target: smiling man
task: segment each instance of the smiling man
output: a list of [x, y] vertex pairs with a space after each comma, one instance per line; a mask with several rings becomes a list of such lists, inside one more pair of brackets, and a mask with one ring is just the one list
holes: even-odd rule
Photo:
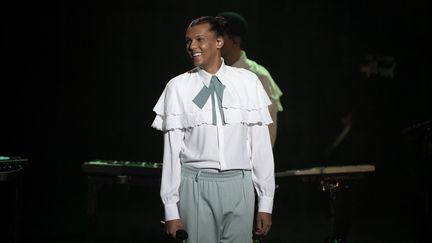
[[226, 66], [221, 56], [221, 49], [224, 44], [223, 34], [224, 20], [218, 17], [205, 16], [192, 21], [186, 30], [186, 50], [195, 66], [192, 70], [177, 76], [169, 81], [153, 110], [156, 114], [152, 127], [164, 132], [164, 147], [162, 176], [160, 193], [165, 210], [165, 229], [167, 234], [175, 237], [178, 230], [184, 229], [189, 233], [188, 243], [237, 243], [252, 242], [252, 233], [254, 210], [254, 188], [258, 196], [258, 209], [255, 233], [259, 235], [266, 235], [271, 228], [274, 191], [274, 166], [271, 142], [268, 127], [272, 121], [268, 107], [271, 102], [257, 76], [248, 70]]

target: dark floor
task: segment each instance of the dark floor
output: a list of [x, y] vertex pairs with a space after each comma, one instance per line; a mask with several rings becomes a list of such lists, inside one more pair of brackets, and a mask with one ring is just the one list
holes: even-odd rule
[[[79, 187], [73, 187], [47, 186], [46, 192], [36, 196], [29, 192], [33, 197], [32, 201], [25, 202], [25, 210], [22, 230], [20, 234], [21, 242], [57, 242], [61, 243], [84, 242], [121, 243], [150, 242], [173, 242], [164, 235], [160, 222], [163, 217], [163, 210], [159, 199], [157, 187], [151, 186], [110, 185], [102, 188], [99, 192], [98, 212], [97, 219], [93, 222], [86, 216], [86, 184], [84, 183]], [[340, 226], [346, 230], [346, 241], [351, 243], [412, 242], [428, 242], [420, 239], [423, 215], [422, 206], [415, 194], [403, 182], [385, 181], [379, 181], [373, 176], [369, 176], [350, 185], [350, 188], [338, 194], [337, 215], [341, 222]], [[304, 181], [299, 178], [281, 178], [276, 180], [278, 185], [275, 201], [273, 220], [273, 227], [271, 233], [263, 242], [287, 242], [298, 243], [325, 242], [331, 231], [329, 199], [327, 194], [321, 191], [317, 181]], [[62, 191], [70, 191], [70, 196], [59, 196]]]

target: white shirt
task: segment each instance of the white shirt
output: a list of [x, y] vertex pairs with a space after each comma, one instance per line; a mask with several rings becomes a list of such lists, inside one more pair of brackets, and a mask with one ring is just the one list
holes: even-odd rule
[[186, 164], [199, 168], [211, 168], [221, 170], [244, 169], [252, 171], [252, 179], [259, 199], [258, 208], [260, 212], [272, 212], [275, 183], [274, 182], [274, 166], [271, 142], [267, 126], [271, 121], [268, 109], [270, 101], [256, 75], [246, 70], [230, 67], [222, 64], [220, 70], [215, 74], [225, 86], [222, 105], [226, 124], [222, 123], [219, 109], [216, 109], [217, 119], [217, 125], [212, 124], [211, 96], [202, 109], [196, 106], [192, 101], [204, 85], [208, 86], [212, 75], [199, 68], [173, 78], [168, 84], [154, 109], [157, 114], [152, 126], [164, 132], [164, 150], [161, 189], [161, 197], [165, 207], [165, 220], [179, 219], [177, 204], [179, 200], [179, 188], [181, 177], [181, 165]]

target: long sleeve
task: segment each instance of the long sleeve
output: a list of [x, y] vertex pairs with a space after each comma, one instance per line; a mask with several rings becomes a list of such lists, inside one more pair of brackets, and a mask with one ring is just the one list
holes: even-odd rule
[[275, 103], [273, 103], [269, 106], [269, 110], [273, 123], [272, 123], [268, 125], [271, 142], [272, 147], [274, 147], [277, 135], [277, 121], [278, 123], [277, 116], [278, 115], [277, 112], [278, 112]]
[[251, 149], [252, 177], [253, 181], [258, 197], [258, 211], [263, 212], [272, 213], [274, 194], [275, 190], [274, 167], [274, 161], [270, 137], [268, 127], [265, 125], [255, 125], [249, 127], [249, 133]]
[[164, 146], [163, 163], [161, 185], [160, 193], [162, 201], [164, 205], [165, 215], [165, 220], [171, 220], [179, 218], [179, 213], [177, 203], [179, 200], [179, 188], [181, 176], [181, 171], [180, 154], [183, 142], [184, 134], [183, 130], [175, 129], [164, 133]]

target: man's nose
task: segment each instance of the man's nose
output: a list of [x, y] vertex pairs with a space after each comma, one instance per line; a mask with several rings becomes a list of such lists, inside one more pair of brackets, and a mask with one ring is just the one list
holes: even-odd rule
[[189, 43], [188, 50], [192, 50], [191, 51], [197, 48], [195, 47], [197, 46], [195, 41], [192, 41]]

